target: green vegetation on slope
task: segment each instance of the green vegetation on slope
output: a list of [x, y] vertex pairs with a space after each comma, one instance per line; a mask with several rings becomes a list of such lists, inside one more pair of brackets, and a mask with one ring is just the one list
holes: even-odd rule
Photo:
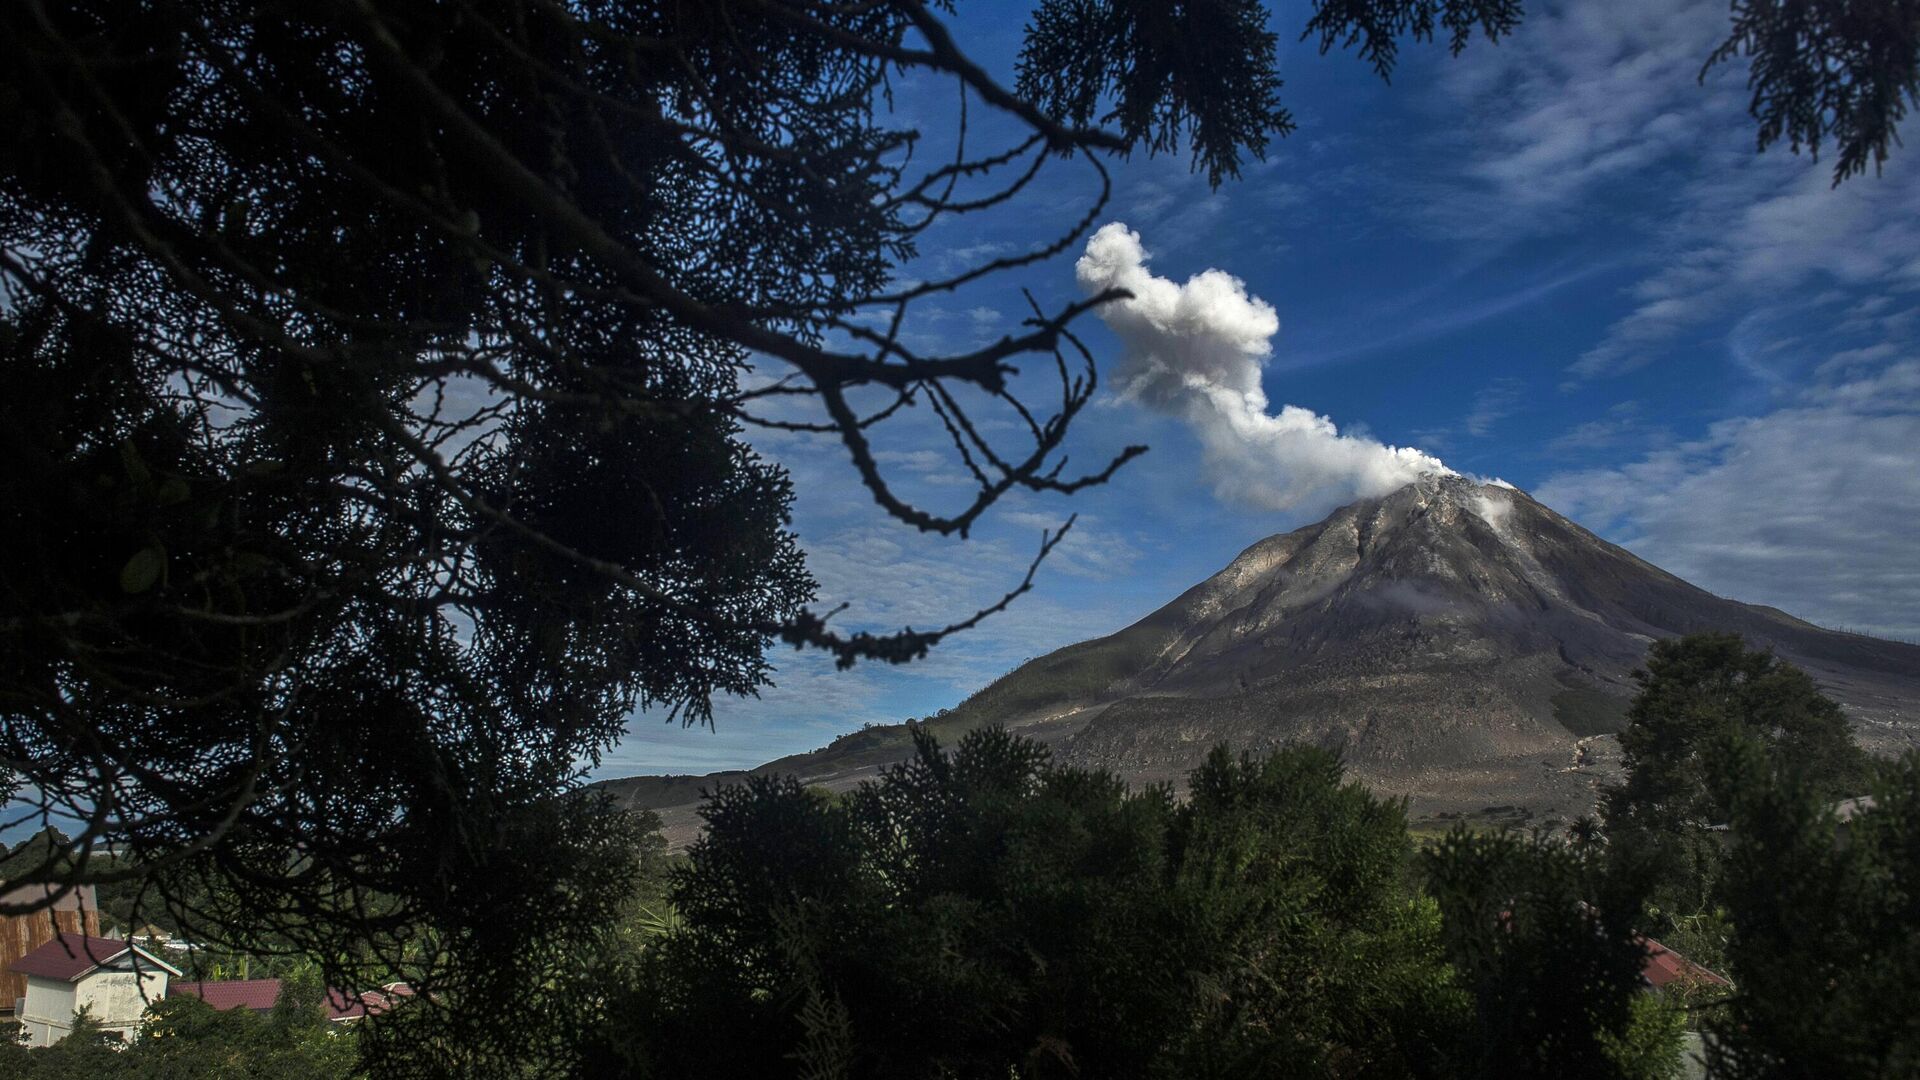
[[[918, 730], [914, 758], [838, 800], [782, 777], [757, 777], [718, 792], [705, 811], [709, 827], [673, 883], [677, 925], [651, 941], [587, 1061], [598, 1076], [1504, 1076], [1571, 1075], [1656, 1076], [1631, 1061], [1662, 1061], [1678, 1032], [1667, 1013], [1637, 1008], [1639, 957], [1627, 894], [1598, 917], [1577, 906], [1582, 883], [1604, 880], [1596, 855], [1541, 840], [1456, 834], [1424, 860], [1427, 875], [1463, 885], [1427, 895], [1413, 888], [1405, 808], [1346, 780], [1335, 756], [1307, 746], [1238, 760], [1220, 748], [1189, 778], [1190, 801], [1178, 805], [1163, 787], [1133, 792], [1107, 772], [1052, 765], [1044, 748], [995, 728], [966, 734], [951, 754]], [[1514, 999], [1551, 1003], [1521, 1015]]]

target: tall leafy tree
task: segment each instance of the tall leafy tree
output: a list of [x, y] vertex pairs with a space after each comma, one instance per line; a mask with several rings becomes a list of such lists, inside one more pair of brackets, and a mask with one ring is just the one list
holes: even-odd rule
[[1839, 798], [1864, 777], [1865, 756], [1854, 743], [1844, 713], [1804, 671], [1764, 650], [1749, 649], [1737, 634], [1711, 633], [1652, 643], [1644, 668], [1634, 674], [1640, 689], [1628, 709], [1628, 726], [1620, 737], [1628, 779], [1608, 797], [1606, 807], [1614, 822], [1647, 814], [1670, 822], [1691, 821], [1711, 823], [1723, 820], [1727, 809], [1722, 791], [1709, 782], [1708, 761], [1724, 739], [1735, 735], [1752, 736], [1774, 762], [1792, 761], [1804, 780], [1826, 796]]
[[1627, 777], [1603, 796], [1602, 812], [1610, 842], [1664, 867], [1666, 903], [1691, 910], [1709, 905], [1721, 843], [1715, 828], [1727, 823], [1730, 789], [1712, 782], [1713, 766], [1731, 739], [1752, 739], [1771, 763], [1790, 765], [1810, 790], [1829, 800], [1853, 794], [1865, 776], [1866, 756], [1854, 742], [1844, 713], [1803, 671], [1766, 651], [1749, 649], [1737, 634], [1712, 633], [1653, 643], [1644, 669], [1634, 674], [1641, 689], [1628, 709], [1628, 727], [1619, 735]]
[[995, 728], [967, 734], [950, 755], [919, 734], [914, 759], [835, 802], [785, 779], [759, 778], [715, 793], [673, 899], [683, 923], [650, 947], [630, 996], [611, 1005], [597, 1075], [920, 1076], [1114, 1076], [1407, 1075], [1438, 1068], [1463, 1002], [1439, 956], [1437, 911], [1409, 889], [1404, 809], [1344, 780], [1332, 755], [1305, 747], [1238, 762], [1220, 749], [1192, 776], [1193, 800], [1177, 806], [1164, 788], [1130, 792], [1109, 773], [1052, 765], [1044, 748]]
[[1712, 1022], [1713, 1075], [1740, 1078], [1861, 1077], [1890, 1079], [1920, 1073], [1920, 851], [1920, 752], [1876, 763], [1865, 789], [1874, 800], [1842, 820], [1826, 795], [1788, 762], [1774, 761], [1751, 739], [1730, 743], [1715, 768], [1728, 793], [1731, 825], [1721, 890], [1733, 927], [1727, 955], [1736, 989]]

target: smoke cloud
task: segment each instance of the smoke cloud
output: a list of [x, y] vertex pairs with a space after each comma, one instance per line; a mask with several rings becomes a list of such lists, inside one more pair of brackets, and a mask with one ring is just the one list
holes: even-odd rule
[[1261, 369], [1281, 324], [1273, 306], [1247, 292], [1244, 282], [1222, 270], [1208, 269], [1180, 284], [1152, 273], [1139, 235], [1118, 221], [1099, 228], [1076, 264], [1076, 279], [1090, 293], [1118, 286], [1134, 296], [1102, 306], [1101, 317], [1124, 345], [1116, 379], [1121, 396], [1186, 421], [1199, 436], [1217, 496], [1269, 510], [1286, 510], [1312, 502], [1343, 502], [1385, 494], [1427, 474], [1453, 474], [1439, 459], [1413, 448], [1387, 446], [1368, 437], [1341, 434], [1331, 419], [1290, 403], [1273, 413], [1261, 384]]

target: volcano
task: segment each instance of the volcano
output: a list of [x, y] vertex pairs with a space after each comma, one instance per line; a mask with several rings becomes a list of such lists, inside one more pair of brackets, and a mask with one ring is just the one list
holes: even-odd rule
[[[1381, 791], [1410, 797], [1417, 815], [1511, 814], [1543, 822], [1585, 813], [1617, 757], [1612, 746], [1634, 688], [1631, 676], [1652, 640], [1703, 631], [1733, 631], [1806, 669], [1849, 714], [1864, 745], [1882, 753], [1920, 743], [1920, 646], [1824, 629], [1777, 610], [1717, 597], [1588, 532], [1515, 488], [1432, 475], [1385, 496], [1349, 504], [1316, 524], [1255, 543], [1219, 572], [1127, 629], [1031, 660], [928, 724], [945, 740], [974, 727], [1000, 723], [1049, 744], [1062, 761], [1109, 768], [1130, 781], [1176, 783], [1217, 743], [1256, 752], [1297, 741], [1340, 748], [1351, 772]], [[881, 726], [846, 736], [820, 751], [772, 762], [754, 772], [788, 772], [831, 787], [849, 786], [904, 755], [906, 728]], [[698, 791], [730, 776], [636, 779], [611, 783], [630, 804], [662, 810], [671, 827], [685, 824]]]

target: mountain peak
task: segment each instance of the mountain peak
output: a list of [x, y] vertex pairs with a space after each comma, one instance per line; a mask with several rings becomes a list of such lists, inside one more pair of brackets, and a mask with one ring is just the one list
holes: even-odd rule
[[[1647, 645], [1655, 639], [1711, 630], [1734, 631], [1805, 668], [1847, 709], [1870, 750], [1920, 745], [1920, 647], [1825, 630], [1774, 610], [1716, 597], [1606, 542], [1508, 484], [1434, 473], [1379, 497], [1341, 506], [1319, 522], [1256, 542], [1217, 573], [1133, 625], [1109, 636], [1064, 648], [1020, 666], [928, 725], [944, 739], [981, 725], [1004, 724], [1046, 742], [1065, 760], [1111, 768], [1130, 781], [1179, 781], [1216, 743], [1256, 752], [1299, 740], [1340, 748], [1353, 775], [1389, 793], [1409, 795], [1425, 813], [1506, 803], [1570, 817], [1587, 812], [1605, 771], [1592, 765], [1621, 725]], [[908, 744], [902, 729], [880, 728], [851, 735], [818, 753], [772, 763], [759, 771], [798, 773], [810, 782], [846, 785], [899, 758]], [[668, 811], [675, 805], [632, 787], [636, 801]]]
[[1340, 507], [1320, 522], [1254, 543], [1221, 571], [1130, 628], [1038, 659], [998, 681], [955, 710], [962, 723], [1071, 724], [1058, 746], [1064, 755], [1155, 778], [1176, 778], [1218, 740], [1254, 750], [1298, 739], [1340, 746], [1359, 774], [1388, 780], [1569, 751], [1576, 742], [1618, 729], [1649, 641], [1705, 630], [1734, 630], [1806, 667], [1869, 724], [1867, 739], [1905, 723], [1920, 703], [1920, 648], [1827, 631], [1771, 610], [1715, 597], [1593, 535], [1509, 484], [1431, 473], [1385, 495]]

